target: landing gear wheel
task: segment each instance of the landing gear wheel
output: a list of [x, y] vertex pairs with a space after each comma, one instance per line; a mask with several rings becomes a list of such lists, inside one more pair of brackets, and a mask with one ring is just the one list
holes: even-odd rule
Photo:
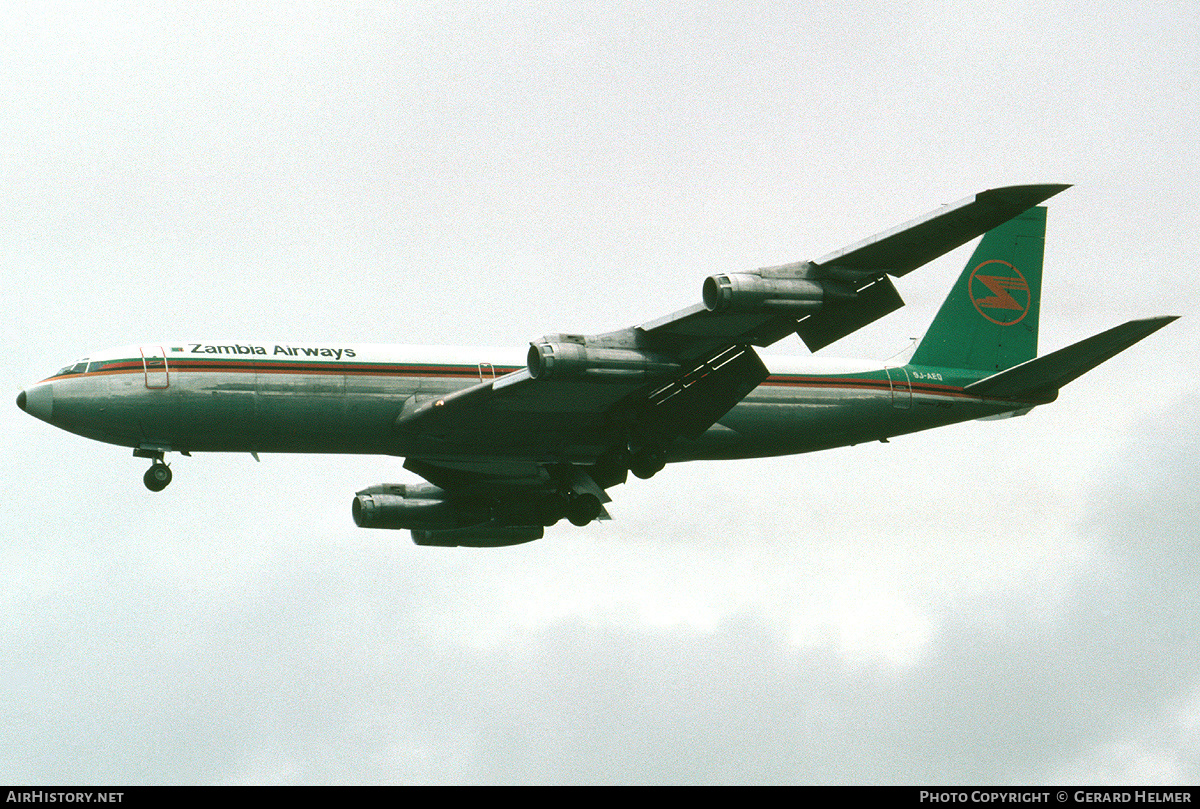
[[633, 455], [630, 459], [630, 471], [637, 477], [641, 479], [648, 479], [665, 467], [665, 455], [660, 452], [643, 451]]
[[573, 498], [568, 505], [567, 513], [568, 521], [577, 526], [585, 526], [598, 517], [602, 508], [600, 501], [593, 493], [583, 493]]
[[172, 479], [172, 474], [169, 467], [165, 464], [156, 461], [146, 472], [143, 479], [145, 486], [151, 491], [157, 492], [165, 489]]

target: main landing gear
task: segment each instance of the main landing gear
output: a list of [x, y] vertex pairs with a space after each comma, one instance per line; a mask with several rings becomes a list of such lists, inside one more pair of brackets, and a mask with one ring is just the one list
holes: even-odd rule
[[143, 476], [143, 481], [148, 490], [155, 492], [162, 491], [172, 481], [172, 473], [169, 467], [164, 461], [165, 452], [161, 450], [146, 449], [138, 448], [133, 451], [134, 457], [144, 457], [153, 459], [153, 463]]
[[536, 504], [535, 517], [538, 523], [544, 526], [552, 526], [565, 516], [575, 526], [585, 526], [597, 518], [602, 510], [602, 505], [598, 497], [590, 492], [579, 492], [567, 491], [543, 495]]
[[632, 454], [628, 462], [630, 472], [640, 479], [648, 479], [663, 469], [666, 464], [666, 453], [659, 449], [646, 448]]

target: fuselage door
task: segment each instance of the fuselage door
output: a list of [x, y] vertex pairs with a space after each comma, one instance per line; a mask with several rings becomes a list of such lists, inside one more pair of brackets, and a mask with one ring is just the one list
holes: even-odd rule
[[165, 389], [169, 387], [169, 372], [165, 352], [162, 346], [142, 346], [141, 351], [145, 377], [145, 387], [151, 389]]
[[907, 369], [902, 367], [886, 367], [891, 390], [893, 407], [899, 409], [910, 409], [912, 400], [911, 383]]

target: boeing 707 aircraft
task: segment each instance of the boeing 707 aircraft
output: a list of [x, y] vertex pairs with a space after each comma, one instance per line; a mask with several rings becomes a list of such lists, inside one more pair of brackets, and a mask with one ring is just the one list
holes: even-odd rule
[[[152, 460], [143, 480], [151, 491], [163, 490], [172, 479], [167, 452], [281, 452], [382, 454], [405, 457], [404, 466], [428, 483], [380, 484], [356, 493], [352, 515], [360, 527], [410, 530], [419, 545], [490, 547], [531, 542], [564, 517], [579, 527], [607, 516], [608, 490], [633, 475], [648, 479], [669, 462], [787, 455], [867, 442], [972, 419], [1020, 415], [1057, 398], [1058, 389], [1176, 318], [1134, 320], [1042, 357], [1036, 355], [1047, 199], [1068, 186], [1038, 185], [990, 189], [815, 260], [709, 277], [702, 284], [702, 302], [659, 319], [601, 335], [554, 334], [535, 341], [524, 351], [236, 340], [165, 342], [95, 352], [18, 394], [17, 403], [25, 412], [67, 431], [133, 449], [134, 456]], [[763, 360], [755, 350], [795, 333], [813, 353], [904, 305], [892, 280], [983, 234], [982, 240], [908, 363], [893, 366], [855, 361]]]

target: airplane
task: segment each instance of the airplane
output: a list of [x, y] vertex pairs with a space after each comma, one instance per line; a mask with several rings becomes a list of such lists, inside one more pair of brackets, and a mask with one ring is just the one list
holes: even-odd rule
[[[638, 326], [598, 335], [553, 334], [531, 342], [527, 351], [239, 340], [166, 342], [97, 351], [19, 393], [16, 404], [29, 415], [88, 438], [133, 448], [133, 456], [152, 460], [143, 483], [161, 492], [173, 479], [167, 452], [346, 453], [400, 456], [425, 483], [380, 484], [357, 492], [351, 516], [360, 528], [409, 529], [417, 545], [496, 547], [530, 542], [564, 518], [579, 527], [609, 517], [607, 490], [633, 476], [648, 479], [670, 462], [795, 454], [873, 441], [968, 420], [1017, 416], [1055, 400], [1061, 387], [1177, 318], [1170, 316], [1133, 320], [1039, 358], [1037, 344], [1047, 200], [1069, 185], [1028, 185], [989, 189], [817, 259], [705, 278], [700, 303]], [[904, 305], [892, 280], [982, 235], [978, 246], [908, 363], [892, 365], [859, 361], [762, 357], [755, 351], [795, 333], [813, 353]]]

